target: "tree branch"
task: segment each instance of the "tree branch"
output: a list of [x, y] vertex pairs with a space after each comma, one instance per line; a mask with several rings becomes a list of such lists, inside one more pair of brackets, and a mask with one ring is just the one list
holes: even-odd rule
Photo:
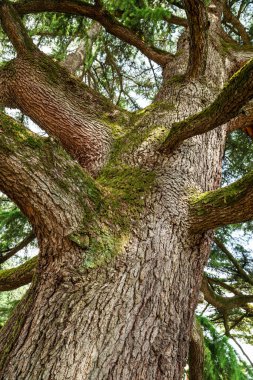
[[241, 351], [248, 361], [253, 368], [253, 362], [246, 353], [242, 347], [235, 338], [235, 337], [230, 334], [229, 333], [229, 337], [234, 341]]
[[239, 19], [233, 14], [230, 7], [228, 5], [226, 0], [224, 3], [223, 10], [223, 12], [224, 18], [227, 23], [231, 23], [235, 29], [236, 29], [244, 44], [248, 44], [248, 46], [251, 42], [250, 36], [249, 35], [244, 27], [241, 23]]
[[26, 54], [28, 52], [32, 52], [37, 50], [37, 47], [34, 45], [32, 40], [27, 33], [20, 19], [15, 10], [10, 3], [4, 2], [6, 1], [1, 1], [0, 6], [0, 16], [1, 24], [5, 32], [8, 36], [13, 45], [16, 50], [18, 55]]
[[202, 111], [180, 122], [173, 124], [171, 129], [165, 141], [162, 146], [161, 150], [168, 153], [176, 148], [185, 140], [196, 135], [203, 134], [227, 122], [236, 116], [244, 105], [253, 98], [253, 58], [248, 63], [243, 66], [230, 80], [212, 104]]
[[[72, 247], [73, 243], [69, 239], [69, 235], [79, 229], [84, 217], [90, 208], [94, 207], [94, 198], [88, 194], [92, 185], [92, 194], [99, 194], [92, 180], [70, 156], [63, 150], [59, 144], [48, 138], [42, 138], [28, 130], [7, 115], [0, 114], [0, 190], [16, 203], [21, 210], [29, 219], [40, 244], [44, 240], [44, 236], [60, 239], [61, 243]], [[72, 256], [70, 262], [74, 263], [76, 259]], [[64, 255], [67, 250], [57, 254]], [[49, 251], [45, 254], [50, 255]]]
[[228, 132], [231, 132], [238, 129], [241, 129], [251, 137], [253, 137], [253, 101], [249, 101], [243, 108], [239, 115], [230, 121], [228, 125]]
[[177, 25], [179, 26], [188, 27], [188, 22], [186, 18], [180, 17], [172, 14], [169, 16], [164, 17], [164, 19], [167, 23]]
[[242, 292], [236, 289], [232, 286], [227, 284], [227, 283], [215, 278], [212, 278], [206, 275], [206, 279], [207, 278], [209, 283], [215, 284], [225, 289], [234, 294], [239, 296], [244, 294]]
[[8, 269], [0, 271], [0, 291], [7, 291], [16, 289], [31, 282], [35, 273], [38, 262], [38, 258], [37, 256], [27, 261], [23, 264], [15, 268]]
[[223, 252], [224, 252], [227, 257], [233, 264], [237, 270], [238, 274], [248, 283], [252, 285], [253, 285], [253, 279], [241, 266], [238, 261], [234, 257], [231, 253], [221, 241], [215, 237], [213, 239], [218, 248]]
[[188, 66], [186, 74], [188, 78], [197, 78], [204, 74], [206, 66], [208, 43], [208, 18], [207, 13], [206, 6], [202, 0], [198, 1], [192, 0], [184, 0], [185, 9], [188, 21], [190, 36], [190, 44], [189, 59]]
[[253, 171], [239, 180], [226, 187], [204, 193], [192, 199], [191, 209], [192, 219], [192, 224], [191, 229], [195, 232], [200, 232], [215, 228], [224, 225], [244, 222], [253, 219]]
[[6, 261], [13, 256], [18, 252], [24, 248], [35, 239], [35, 236], [33, 232], [32, 232], [26, 236], [23, 240], [14, 247], [13, 248], [3, 252], [0, 252], [0, 264], [4, 263]]
[[208, 280], [205, 278], [203, 278], [201, 289], [201, 290], [204, 294], [205, 300], [212, 305], [222, 312], [230, 310], [234, 308], [243, 307], [243, 306], [247, 306], [248, 303], [252, 303], [253, 301], [253, 295], [244, 295], [229, 297], [225, 297], [218, 295], [213, 291], [208, 283]]
[[15, 7], [20, 14], [36, 13], [41, 12], [58, 12], [84, 16], [90, 18], [99, 22], [106, 30], [108, 32], [116, 37], [140, 50], [146, 56], [154, 61], [159, 65], [164, 66], [173, 58], [172, 54], [158, 49], [146, 43], [134, 32], [120, 23], [107, 11], [100, 7], [91, 5], [79, 0], [46, 0], [42, 1], [38, 0], [32, 0], [15, 3]]

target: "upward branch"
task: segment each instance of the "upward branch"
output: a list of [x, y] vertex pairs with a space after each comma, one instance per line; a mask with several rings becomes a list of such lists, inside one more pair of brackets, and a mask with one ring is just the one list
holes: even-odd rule
[[12, 5], [4, 1], [0, 2], [0, 16], [1, 24], [3, 28], [16, 50], [18, 54], [25, 54], [28, 52], [32, 52], [37, 50], [36, 46], [33, 43], [32, 39], [28, 35], [20, 19]]
[[[40, 246], [41, 247], [53, 238], [53, 247], [59, 239], [61, 249], [54, 255], [49, 250], [41, 251], [48, 260], [54, 260], [62, 256], [71, 266], [78, 262], [79, 257], [73, 257], [74, 248], [69, 236], [80, 227], [89, 209], [93, 207], [93, 198], [90, 194], [91, 190], [93, 195], [99, 193], [92, 180], [71, 157], [67, 155], [60, 145], [47, 138], [42, 138], [27, 130], [19, 123], [6, 115], [0, 114], [0, 190], [16, 203], [32, 224]], [[70, 246], [72, 253], [69, 258]]]
[[253, 58], [248, 63], [233, 76], [212, 104], [199, 113], [189, 117], [189, 118], [173, 125], [163, 145], [162, 150], [165, 152], [170, 152], [179, 146], [181, 142], [193, 136], [205, 133], [227, 122], [237, 115], [241, 109], [253, 96]]
[[185, 9], [187, 16], [190, 34], [190, 46], [189, 59], [187, 73], [187, 77], [192, 78], [197, 78], [204, 74], [206, 65], [208, 44], [208, 20], [206, 8], [204, 1], [184, 0]]
[[4, 106], [12, 105], [19, 109], [49, 134], [59, 139], [66, 150], [85, 168], [92, 174], [97, 174], [107, 159], [111, 144], [110, 132], [99, 119], [106, 112], [119, 111], [115, 106], [98, 94], [70, 76], [68, 72], [51, 59], [37, 49], [29, 37], [16, 11], [9, 5], [4, 2], [1, 9], [2, 22], [7, 33], [18, 53], [18, 57], [7, 65], [0, 73], [0, 100]]

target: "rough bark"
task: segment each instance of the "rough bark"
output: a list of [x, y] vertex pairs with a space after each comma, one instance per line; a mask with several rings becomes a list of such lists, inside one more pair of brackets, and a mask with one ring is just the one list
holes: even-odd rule
[[[142, 195], [144, 206], [137, 219], [130, 218], [130, 234], [124, 242], [124, 249], [111, 264], [90, 270], [83, 275], [75, 271], [60, 276], [53, 275], [52, 266], [48, 265], [47, 274], [42, 275], [34, 290], [35, 298], [5, 365], [4, 379], [32, 379], [36, 378], [53, 379], [106, 379], [155, 379], [180, 379], [186, 361], [191, 324], [201, 282], [201, 274], [209, 252], [209, 239], [207, 235], [189, 234], [188, 201], [189, 190], [193, 187], [209, 190], [217, 186], [220, 175], [220, 163], [226, 131], [216, 130], [188, 141], [171, 157], [158, 153], [157, 148], [169, 124], [201, 109], [202, 103], [199, 99], [200, 91], [212, 99], [212, 92], [199, 83], [179, 85], [177, 83], [164, 90], [166, 102], [176, 105], [169, 110], [164, 110], [161, 105], [156, 109], [145, 112], [137, 130], [132, 132], [133, 142], [138, 134], [144, 138], [127, 146], [131, 135], [127, 134], [117, 158], [97, 181], [107, 178], [107, 186], [110, 186], [110, 178], [117, 178], [120, 164], [128, 165], [131, 173], [130, 182], [138, 167], [155, 176], [151, 189]], [[41, 240], [42, 258], [49, 249], [51, 255], [59, 257], [58, 250], [62, 251], [62, 242], [54, 240], [54, 250], [46, 244]], [[10, 330], [12, 326], [6, 325], [5, 335]], [[50, 230], [54, 229], [52, 217]], [[25, 355], [29, 360], [19, 360]], [[182, 97], [178, 103], [178, 91]], [[53, 214], [56, 206], [52, 204]]]
[[[29, 292], [16, 310], [8, 324], [2, 329], [0, 337], [1, 365], [0, 380], [82, 380], [123, 379], [150, 380], [181, 379], [187, 357], [191, 328], [202, 279], [203, 268], [208, 257], [210, 246], [210, 233], [192, 229], [192, 217], [189, 199], [192, 193], [215, 190], [219, 186], [226, 131], [226, 125], [189, 138], [169, 155], [159, 150], [172, 124], [200, 112], [213, 101], [227, 78], [227, 68], [216, 44], [210, 41], [207, 53], [205, 80], [189, 80], [181, 76], [179, 82], [171, 77], [185, 73], [189, 54], [187, 41], [183, 35], [180, 43], [187, 49], [164, 69], [164, 82], [154, 104], [133, 117], [128, 126], [116, 125], [119, 137], [112, 142], [110, 159], [103, 153], [111, 144], [105, 144], [104, 124], [98, 124], [95, 111], [88, 111], [93, 101], [86, 96], [81, 102], [79, 88], [74, 81], [66, 80], [61, 69], [50, 62], [50, 69], [54, 68], [52, 84], [49, 79], [47, 60], [41, 53], [23, 54], [14, 61], [16, 83], [10, 82], [18, 106], [59, 140], [72, 156], [68, 156], [56, 141], [38, 138], [10, 119], [2, 116], [0, 130], [0, 168], [1, 190], [14, 200], [31, 221], [40, 246], [37, 276]], [[95, 155], [95, 162], [100, 165], [93, 180], [74, 160], [85, 154], [85, 148], [90, 155], [94, 146], [102, 157], [102, 161]], [[25, 7], [30, 4], [59, 6], [60, 2], [33, 1], [20, 4]], [[61, 1], [62, 4], [74, 3], [81, 7], [82, 2]], [[77, 138], [85, 132], [82, 145]]]

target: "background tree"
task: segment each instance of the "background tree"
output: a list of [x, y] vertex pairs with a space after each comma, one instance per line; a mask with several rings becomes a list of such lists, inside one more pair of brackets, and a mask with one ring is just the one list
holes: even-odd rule
[[[214, 308], [210, 318], [224, 328], [225, 335], [245, 333], [251, 324], [252, 280], [252, 262], [244, 246], [231, 242], [239, 223], [252, 219], [252, 177], [250, 159], [251, 145], [239, 129], [244, 129], [250, 135], [252, 122], [252, 49], [251, 45], [252, 27], [249, 21], [253, 6], [250, 1], [174, 2], [130, 1], [123, 2], [43, 1], [32, 0], [11, 2], [2, 1], [0, 5], [3, 66], [0, 73], [2, 107], [18, 108], [22, 113], [14, 120], [2, 112], [0, 129], [1, 189], [9, 198], [1, 197], [1, 264], [37, 237], [40, 254], [16, 268], [3, 270], [0, 280], [1, 290], [14, 289], [33, 280], [31, 287], [1, 332], [1, 378], [10, 379], [79, 379], [92, 378], [130, 379], [180, 379], [186, 362], [193, 317], [201, 284], [206, 301]], [[220, 366], [222, 376], [252, 376], [236, 364], [231, 349], [223, 348], [230, 351], [230, 360]], [[202, 283], [203, 268], [208, 257], [212, 236], [209, 230], [226, 225], [218, 231], [209, 266]], [[191, 376], [201, 378], [203, 361], [199, 350], [200, 360], [189, 359]], [[44, 137], [33, 133], [27, 129], [27, 115], [52, 137]], [[219, 347], [228, 347], [211, 326], [202, 319], [205, 328], [209, 330], [213, 341], [219, 341]], [[226, 140], [227, 144], [224, 167], [224, 187], [220, 188], [221, 166]], [[152, 101], [152, 106], [139, 111], [143, 98]], [[210, 345], [206, 340], [207, 358], [212, 359]], [[251, 223], [240, 227], [250, 232]], [[50, 46], [47, 56], [40, 51]], [[11, 203], [10, 198], [19, 207], [22, 213]], [[240, 71], [229, 80], [232, 74], [242, 67]]]

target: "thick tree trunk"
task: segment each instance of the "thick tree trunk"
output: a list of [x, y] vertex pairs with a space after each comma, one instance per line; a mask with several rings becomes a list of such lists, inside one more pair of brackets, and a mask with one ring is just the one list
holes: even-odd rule
[[[173, 104], [172, 110], [164, 112], [162, 105], [158, 105], [158, 109], [144, 114], [141, 128], [150, 128], [151, 122], [154, 127], [147, 139], [133, 149], [132, 154], [123, 154], [123, 158], [130, 166], [138, 166], [140, 156], [142, 151], [142, 167], [155, 172], [156, 179], [151, 192], [143, 200], [145, 205], [137, 223], [132, 224], [130, 235], [123, 250], [113, 263], [88, 271], [83, 274], [76, 270], [55, 276], [55, 262], [49, 265], [32, 290], [33, 298], [19, 335], [8, 357], [1, 378], [6, 380], [63, 379], [180, 379], [186, 361], [191, 325], [200, 287], [203, 268], [208, 256], [209, 248], [209, 235], [194, 235], [189, 233], [188, 199], [192, 191], [197, 189], [203, 191], [215, 188], [219, 182], [224, 141], [224, 131], [219, 129], [191, 139], [184, 143], [170, 158], [155, 152], [157, 140], [154, 134], [163, 133], [164, 128], [172, 122], [199, 110], [202, 105], [203, 97], [199, 94], [206, 94], [206, 89], [198, 83], [173, 84], [166, 92], [166, 100]], [[41, 240], [42, 257], [44, 252], [52, 251], [52, 256], [60, 255], [59, 251], [68, 249], [54, 239], [54, 247], [48, 246], [48, 239], [45, 235]], [[157, 129], [157, 119], [161, 125]], [[180, 102], [176, 100], [180, 93]], [[7, 330], [13, 328], [8, 324]]]
[[[186, 141], [170, 155], [160, 153], [158, 148], [172, 123], [199, 111], [211, 102], [226, 79], [226, 70], [223, 60], [213, 46], [209, 46], [207, 65], [208, 77], [192, 81], [179, 76], [186, 71], [187, 57], [180, 53], [173, 66], [167, 67], [164, 73], [164, 84], [158, 95], [155, 105], [136, 117], [139, 121], [119, 141], [109, 163], [97, 179], [102, 192], [111, 193], [113, 187], [120, 193], [126, 183], [136, 211], [128, 217], [128, 234], [121, 234], [117, 245], [119, 252], [115, 258], [93, 269], [84, 269], [80, 264], [81, 256], [90, 252], [88, 247], [76, 247], [68, 238], [74, 213], [78, 209], [78, 220], [81, 221], [81, 201], [78, 197], [73, 201], [71, 197], [75, 192], [74, 188], [59, 199], [64, 199], [65, 210], [56, 221], [53, 202], [49, 229], [45, 229], [39, 234], [40, 254], [40, 270], [30, 292], [3, 331], [0, 349], [7, 352], [0, 376], [3, 380], [120, 380], [177, 380], [181, 379], [186, 362], [192, 322], [202, 278], [203, 268], [208, 257], [210, 242], [210, 233], [198, 234], [190, 231], [189, 198], [193, 192], [213, 190], [219, 185], [225, 137], [225, 127], [221, 127]], [[37, 67], [25, 83], [25, 87], [35, 86], [37, 99], [31, 110], [31, 96], [15, 87], [19, 107], [47, 128], [47, 111], [40, 106], [40, 95], [45, 100], [45, 80], [33, 81]], [[74, 111], [78, 108], [75, 98], [76, 92], [69, 95], [63, 115], [77, 126], [79, 132], [96, 128], [101, 133], [91, 145], [95, 147], [97, 138], [101, 142], [108, 140], [101, 125], [92, 122], [84, 127], [81, 120], [87, 109], [72, 115], [69, 110]], [[68, 123], [64, 122], [63, 129], [59, 130], [52, 115], [60, 109], [64, 91], [57, 78], [53, 88], [54, 96], [47, 105], [52, 111], [48, 117], [48, 125], [52, 126], [52, 134], [58, 131], [60, 139], [67, 149], [69, 135], [64, 136]], [[125, 198], [119, 205], [119, 210], [106, 214], [104, 228], [121, 228], [119, 222], [112, 213], [121, 213], [127, 203]], [[152, 178], [145, 192], [136, 185], [140, 172]], [[98, 232], [95, 240], [101, 243], [105, 251], [112, 241], [104, 242], [105, 234]], [[34, 200], [40, 214], [48, 211], [44, 203]], [[29, 62], [24, 59], [20, 64], [20, 80]], [[66, 217], [68, 228], [61, 232], [62, 218], [69, 213], [71, 217]], [[56, 195], [65, 191], [60, 185], [52, 190], [52, 197]], [[18, 203], [29, 213], [29, 205], [24, 205], [21, 196]], [[6, 347], [6, 337], [12, 337], [12, 347]], [[21, 322], [13, 328], [13, 323], [18, 317]], [[32, 218], [35, 226], [37, 222], [35, 213]], [[9, 195], [17, 201], [17, 197], [9, 191]], [[90, 231], [86, 221], [84, 232]], [[84, 162], [93, 163], [86, 156]], [[104, 157], [97, 161], [104, 164]], [[186, 40], [182, 38], [181, 43], [186, 45]], [[145, 183], [142, 176], [141, 187]], [[50, 175], [57, 176], [53, 170]], [[131, 208], [131, 201], [126, 207]]]

